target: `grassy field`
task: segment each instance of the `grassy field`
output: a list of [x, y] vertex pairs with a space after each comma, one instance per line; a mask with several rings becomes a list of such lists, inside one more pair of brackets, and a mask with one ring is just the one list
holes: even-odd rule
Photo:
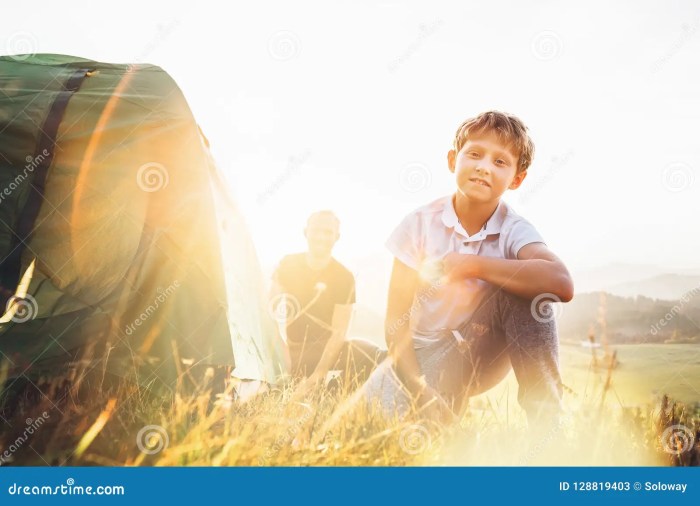
[[[616, 345], [612, 347], [617, 353], [618, 364], [614, 371], [612, 386], [613, 395], [625, 406], [639, 405], [657, 401], [664, 393], [679, 401], [686, 403], [700, 402], [700, 344], [633, 344], [631, 345]], [[594, 385], [595, 375], [590, 374], [591, 364], [591, 350], [581, 346], [571, 345], [563, 345], [561, 351], [563, 374], [563, 381], [575, 391], [585, 395]], [[602, 366], [606, 366], [599, 350]]]
[[[616, 359], [618, 363], [612, 371], [611, 382], [607, 396], [612, 406], [632, 407], [658, 403], [664, 394], [680, 402], [692, 404], [700, 401], [700, 344], [634, 344], [612, 346], [611, 350], [617, 351]], [[572, 390], [568, 395], [583, 402], [595, 402], [597, 393], [607, 379], [609, 360], [605, 359], [602, 349], [597, 350], [599, 368], [597, 372], [592, 365], [591, 349], [578, 344], [562, 343], [560, 350], [560, 361], [563, 383]], [[512, 403], [516, 401], [517, 383], [512, 372], [505, 381], [487, 394], [492, 398], [508, 395]]]
[[[247, 403], [239, 403], [228, 394], [180, 385], [173, 396], [121, 380], [96, 397], [95, 386], [102, 378], [87, 376], [80, 383], [40, 385], [42, 395], [23, 392], [18, 409], [4, 408], [0, 449], [11, 450], [1, 463], [19, 465], [204, 465], [266, 466], [289, 465], [336, 465], [357, 466], [400, 465], [699, 465], [700, 451], [696, 441], [686, 441], [700, 429], [698, 407], [653, 403], [652, 390], [669, 393], [687, 402], [696, 401], [691, 373], [698, 374], [696, 348], [685, 345], [617, 347], [620, 364], [612, 369], [590, 367], [590, 350], [566, 345], [561, 348], [564, 382], [568, 388], [565, 399], [566, 413], [558, 425], [533, 431], [527, 429], [525, 418], [515, 400], [517, 389], [512, 376], [485, 395], [471, 399], [465, 415], [454, 424], [440, 424], [415, 413], [405, 420], [387, 419], [354, 405], [352, 392], [321, 392], [296, 400], [291, 387], [257, 396]], [[210, 372], [201, 371], [188, 377], [190, 383], [205, 384]], [[687, 428], [681, 439], [664, 430], [679, 424]], [[27, 436], [27, 427], [40, 419], [44, 422]]]

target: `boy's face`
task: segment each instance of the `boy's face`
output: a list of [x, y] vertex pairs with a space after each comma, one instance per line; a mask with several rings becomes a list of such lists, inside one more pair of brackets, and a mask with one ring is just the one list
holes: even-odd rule
[[502, 142], [497, 135], [492, 132], [483, 132], [469, 138], [457, 154], [454, 149], [448, 152], [448, 164], [450, 171], [455, 174], [459, 192], [469, 199], [478, 202], [489, 202], [498, 201], [506, 189], [517, 189], [527, 175], [526, 171], [517, 174], [518, 154]]

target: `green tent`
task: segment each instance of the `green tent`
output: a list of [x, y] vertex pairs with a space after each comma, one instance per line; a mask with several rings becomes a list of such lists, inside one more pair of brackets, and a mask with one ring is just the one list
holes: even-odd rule
[[108, 64], [62, 55], [44, 54], [0, 57], [0, 310], [0, 360], [9, 364], [11, 377], [58, 375], [77, 367], [102, 367], [120, 375], [132, 370], [149, 370], [147, 380], [160, 379], [168, 385], [191, 364], [235, 365], [234, 376], [274, 383], [280, 372], [279, 354], [269, 342], [273, 325], [262, 296], [262, 279], [256, 255], [239, 210], [227, 193], [204, 138], [179, 88], [170, 76], [158, 66]]

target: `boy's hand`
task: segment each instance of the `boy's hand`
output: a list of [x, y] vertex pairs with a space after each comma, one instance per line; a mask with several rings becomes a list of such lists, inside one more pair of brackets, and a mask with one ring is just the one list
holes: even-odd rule
[[477, 277], [478, 273], [478, 266], [479, 256], [471, 254], [462, 254], [453, 252], [446, 255], [443, 259], [443, 270], [447, 282], [452, 282], [464, 279]]

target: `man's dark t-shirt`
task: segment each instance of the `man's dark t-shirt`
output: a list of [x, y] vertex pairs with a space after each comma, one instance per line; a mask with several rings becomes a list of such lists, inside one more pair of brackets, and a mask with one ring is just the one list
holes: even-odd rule
[[332, 258], [327, 266], [320, 270], [311, 270], [306, 261], [306, 252], [287, 256], [282, 259], [273, 277], [284, 292], [294, 297], [287, 305], [289, 318], [296, 319], [287, 326], [287, 337], [293, 368], [297, 369], [302, 359], [307, 369], [313, 369], [320, 358], [324, 348], [331, 336], [331, 327], [334, 308], [336, 304], [355, 304], [355, 282], [353, 274], [336, 260]]

